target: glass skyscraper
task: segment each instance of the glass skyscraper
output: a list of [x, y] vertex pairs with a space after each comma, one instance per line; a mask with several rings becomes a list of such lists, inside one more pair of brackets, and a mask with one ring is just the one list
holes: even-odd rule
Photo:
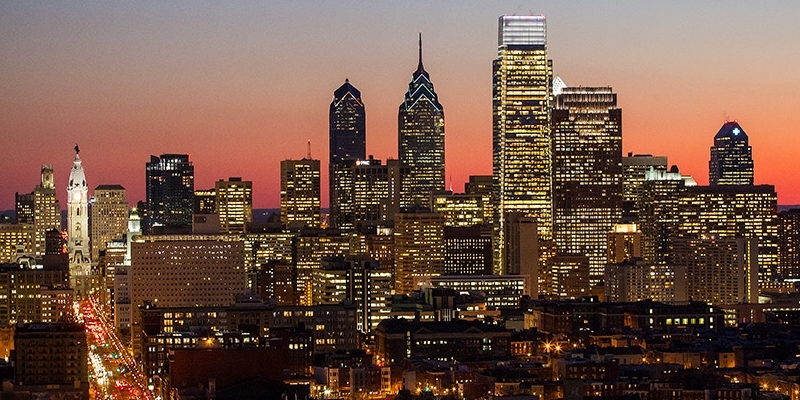
[[517, 273], [516, 267], [507, 263], [505, 230], [506, 216], [513, 212], [536, 219], [539, 240], [552, 240], [552, 190], [551, 186], [552, 164], [550, 124], [553, 80], [552, 61], [547, 59], [546, 36], [546, 21], [544, 15], [534, 16], [503, 16], [499, 19], [498, 58], [493, 61], [493, 171], [495, 196], [494, 273]]
[[399, 158], [403, 165], [409, 167], [410, 173], [407, 180], [406, 193], [401, 200], [401, 206], [406, 207], [427, 205], [432, 191], [445, 190], [445, 176], [444, 135], [445, 131], [443, 107], [439, 102], [429, 75], [424, 69], [422, 61], [422, 39], [420, 33], [418, 67], [413, 75], [403, 102], [399, 107], [398, 120], [398, 142]]
[[333, 100], [330, 105], [329, 118], [329, 179], [330, 221], [333, 226], [347, 231], [353, 228], [354, 222], [347, 218], [346, 205], [352, 203], [352, 193], [350, 189], [352, 177], [352, 167], [357, 160], [366, 160], [365, 110], [360, 91], [350, 84], [347, 78], [344, 84], [335, 91]]
[[748, 137], [737, 121], [726, 121], [714, 138], [714, 144], [711, 148], [711, 156], [709, 164], [709, 185], [713, 186], [720, 185], [753, 185], [753, 168], [752, 149], [748, 142]]
[[152, 232], [153, 225], [159, 225], [186, 230], [190, 229], [192, 224], [192, 216], [194, 205], [194, 168], [187, 154], [163, 154], [159, 157], [151, 155], [150, 162], [146, 163], [146, 201], [145, 228], [147, 233]]

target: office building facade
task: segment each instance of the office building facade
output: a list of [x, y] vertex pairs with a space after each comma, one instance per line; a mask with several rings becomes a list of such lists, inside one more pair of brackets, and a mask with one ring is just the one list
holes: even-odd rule
[[498, 274], [507, 273], [507, 265], [505, 216], [512, 212], [535, 218], [540, 239], [552, 240], [552, 190], [551, 186], [552, 166], [550, 124], [552, 96], [552, 61], [547, 59], [546, 32], [545, 16], [506, 16], [499, 18], [498, 58], [493, 61], [493, 168], [495, 200], [494, 260], [494, 272]]
[[308, 158], [298, 160], [287, 160], [281, 161], [281, 186], [280, 199], [281, 211], [280, 218], [284, 227], [320, 227], [321, 223], [320, 210], [320, 200], [321, 196], [320, 185], [320, 161]]
[[95, 200], [91, 207], [91, 238], [92, 258], [97, 259], [101, 251], [106, 249], [107, 243], [113, 240], [122, 238], [127, 231], [128, 215], [128, 207], [125, 188], [120, 185], [100, 185], [95, 188], [94, 193]]
[[163, 154], [159, 157], [151, 155], [150, 160], [146, 165], [146, 195], [145, 214], [143, 218], [145, 233], [150, 233], [153, 226], [159, 225], [188, 232], [192, 224], [192, 215], [194, 207], [194, 167], [187, 154]]
[[438, 213], [424, 212], [416, 212], [414, 213], [400, 213], [396, 215], [394, 235], [395, 265], [395, 281], [394, 288], [396, 293], [409, 293], [413, 290], [417, 289], [414, 285], [414, 279], [420, 277], [441, 275], [444, 268], [444, 216]]
[[626, 156], [622, 158], [623, 178], [623, 222], [634, 222], [638, 221], [638, 211], [636, 207], [639, 198], [642, 194], [642, 189], [645, 179], [645, 173], [650, 170], [666, 171], [668, 161], [666, 156], [654, 156], [650, 154], [634, 154], [630, 152]]
[[334, 91], [334, 96], [330, 105], [329, 116], [329, 186], [330, 222], [333, 227], [348, 230], [353, 228], [352, 222], [345, 218], [348, 207], [341, 208], [343, 204], [351, 201], [350, 186], [347, 178], [349, 169], [355, 162], [366, 158], [366, 135], [365, 110], [360, 91], [350, 84], [347, 78], [344, 84]]
[[227, 180], [220, 180], [215, 183], [216, 202], [215, 202], [220, 225], [220, 233], [246, 233], [248, 225], [253, 221], [252, 188], [252, 181], [244, 181], [239, 177], [232, 177]]
[[563, 87], [560, 95], [555, 97], [556, 103], [552, 115], [553, 186], [554, 222], [553, 231], [557, 253], [564, 255], [582, 255], [588, 257], [592, 285], [598, 284], [602, 279], [607, 261], [606, 254], [607, 234], [622, 218], [623, 171], [622, 166], [622, 111], [617, 106], [616, 95], [610, 87]]

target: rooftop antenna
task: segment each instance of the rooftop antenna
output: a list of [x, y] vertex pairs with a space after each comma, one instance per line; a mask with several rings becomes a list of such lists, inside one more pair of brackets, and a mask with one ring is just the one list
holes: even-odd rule
[[307, 159], [312, 159], [311, 156], [311, 143], [310, 138], [307, 143]]
[[419, 56], [418, 71], [420, 71], [424, 70], [424, 68], [422, 62], [422, 34], [420, 30], [419, 35]]

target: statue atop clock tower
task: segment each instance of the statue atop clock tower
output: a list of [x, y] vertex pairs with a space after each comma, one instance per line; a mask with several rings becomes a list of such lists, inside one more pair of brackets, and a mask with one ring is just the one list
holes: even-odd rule
[[75, 149], [75, 156], [70, 174], [67, 190], [68, 194], [68, 214], [67, 218], [68, 232], [68, 249], [70, 260], [70, 264], [88, 264], [90, 254], [89, 249], [88, 204], [88, 188], [86, 181], [81, 159], [79, 155], [79, 148], [76, 143]]

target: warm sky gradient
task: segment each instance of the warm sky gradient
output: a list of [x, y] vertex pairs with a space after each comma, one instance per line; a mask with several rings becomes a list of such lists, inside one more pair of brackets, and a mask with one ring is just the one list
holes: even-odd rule
[[[196, 170], [196, 188], [210, 188], [215, 180], [235, 175], [253, 181], [255, 208], [279, 205], [279, 161], [306, 156], [306, 141], [311, 139], [313, 155], [327, 165], [328, 108], [334, 90], [347, 78], [361, 91], [367, 110], [367, 152], [383, 160], [397, 157], [397, 110], [417, 62], [417, 34], [424, 32], [424, 63], [446, 112], [446, 176], [458, 192], [470, 174], [491, 174], [491, 63], [497, 54], [497, 18], [503, 14], [546, 14], [548, 22], [548, 51], [556, 72], [571, 86], [613, 86], [623, 112], [624, 152], [663, 154], [702, 184], [707, 184], [709, 151], [713, 136], [727, 118], [737, 119], [749, 136], [754, 155], [756, 184], [776, 184], [780, 204], [800, 204], [800, 134], [796, 121], [800, 113], [800, 2], [590, 1], [519, 2], [501, 1], [154, 1], [113, 2], [49, 1], [0, 1], [0, 137], [3, 151], [0, 181], [0, 209], [14, 209], [14, 192], [30, 192], [38, 182], [40, 164], [53, 164], [63, 208], [75, 142], [79, 143], [89, 186], [117, 183], [127, 187], [129, 203], [144, 199], [144, 166], [150, 154], [189, 153]], [[327, 172], [323, 166], [323, 206], [327, 205]]]

